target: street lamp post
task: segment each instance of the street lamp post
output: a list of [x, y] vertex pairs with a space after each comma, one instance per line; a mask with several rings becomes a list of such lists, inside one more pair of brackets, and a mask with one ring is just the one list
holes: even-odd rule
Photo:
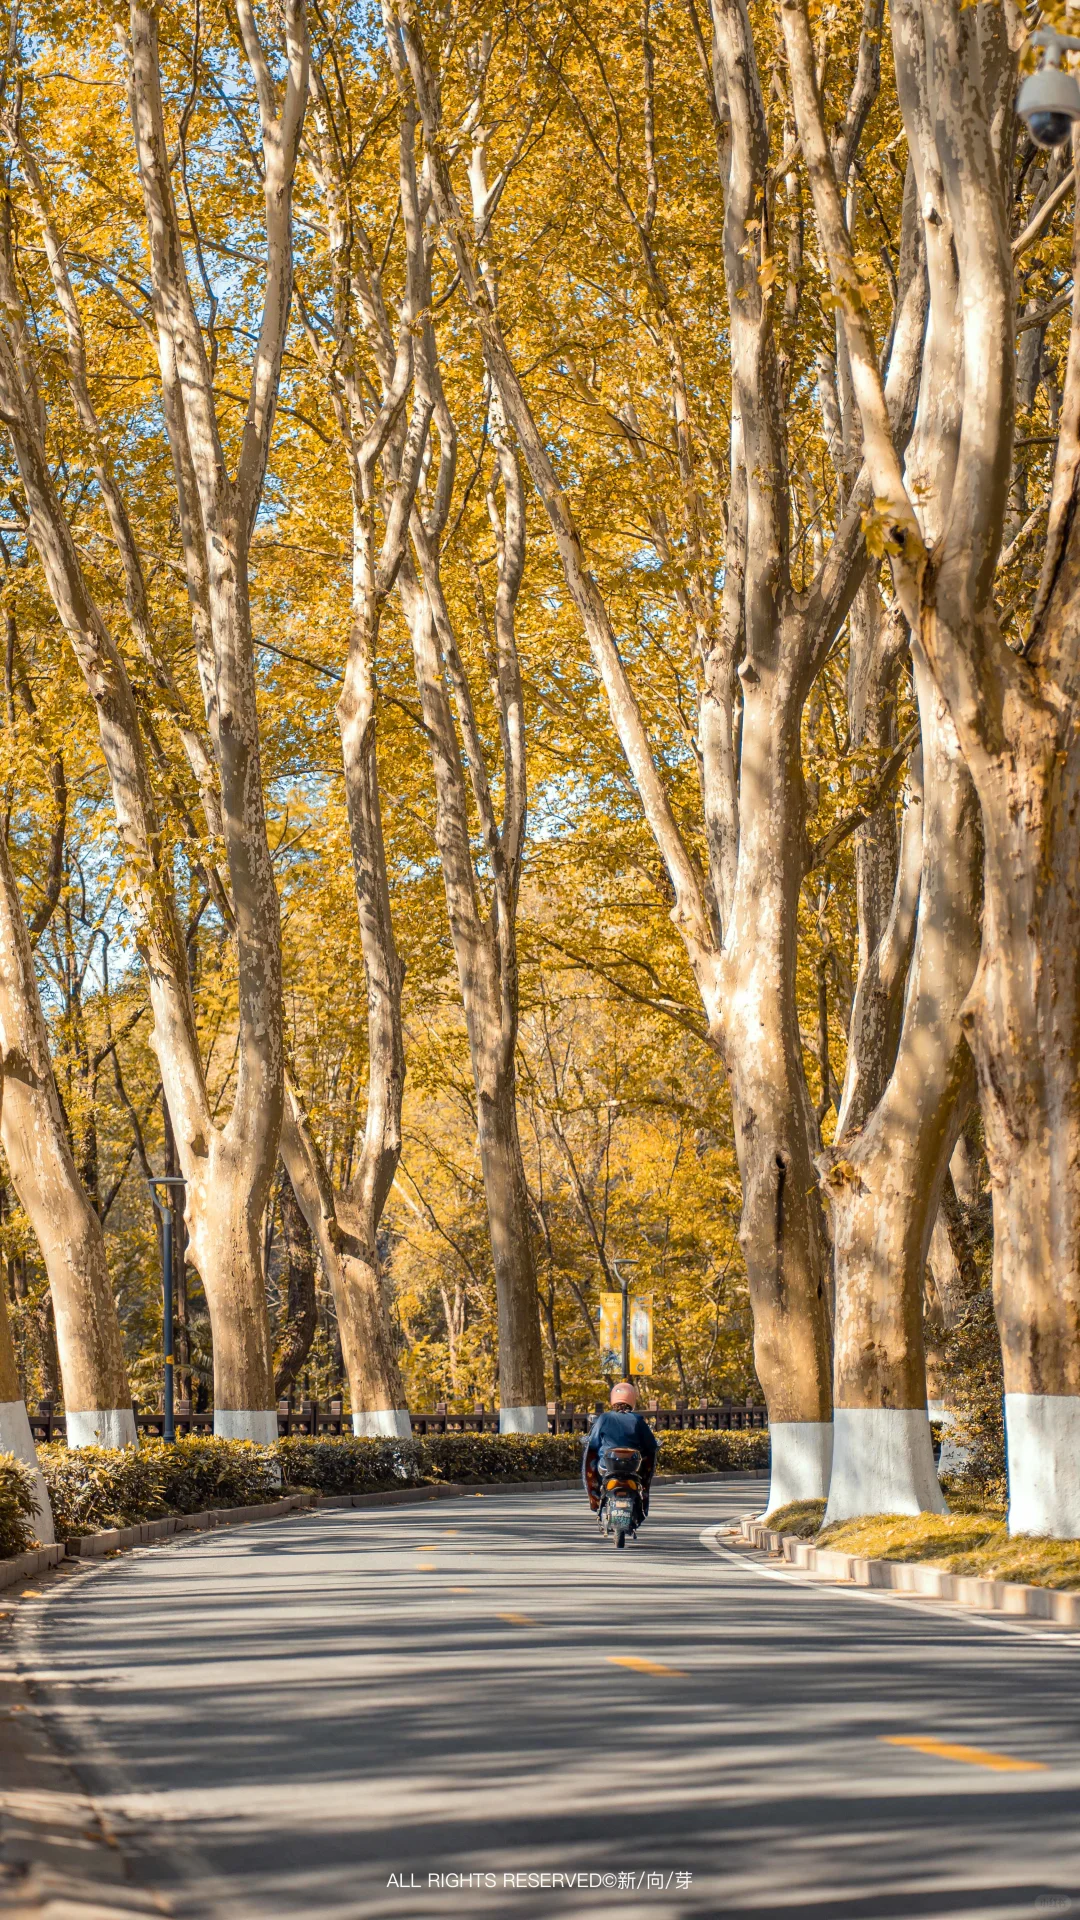
[[168, 1176], [152, 1177], [148, 1178], [153, 1205], [162, 1225], [163, 1343], [164, 1375], [162, 1439], [170, 1443], [175, 1442], [173, 1326], [173, 1216], [171, 1196], [167, 1190], [164, 1200], [160, 1201], [155, 1190], [158, 1186], [168, 1189], [186, 1185], [182, 1177]]
[[[621, 1360], [622, 1372], [621, 1376], [623, 1380], [629, 1379], [630, 1355], [629, 1302], [628, 1294], [629, 1278], [620, 1271], [620, 1262], [612, 1259], [612, 1268], [619, 1283], [622, 1295], [622, 1347]], [[636, 1259], [621, 1264], [638, 1264]]]

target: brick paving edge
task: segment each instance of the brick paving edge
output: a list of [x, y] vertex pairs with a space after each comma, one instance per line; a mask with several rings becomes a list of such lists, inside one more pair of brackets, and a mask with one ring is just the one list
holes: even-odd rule
[[1080, 1592], [948, 1573], [925, 1562], [907, 1562], [869, 1558], [811, 1546], [797, 1536], [778, 1533], [757, 1520], [742, 1520], [739, 1533], [751, 1546], [782, 1558], [793, 1566], [837, 1582], [943, 1600], [975, 1610], [991, 1611], [1080, 1629]]

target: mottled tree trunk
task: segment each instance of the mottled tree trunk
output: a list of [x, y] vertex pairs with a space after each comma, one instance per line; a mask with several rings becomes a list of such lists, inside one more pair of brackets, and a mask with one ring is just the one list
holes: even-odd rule
[[157, 14], [137, 1], [130, 8], [128, 91], [143, 206], [164, 419], [173, 461], [178, 525], [207, 730], [195, 725], [154, 646], [146, 572], [91, 401], [79, 304], [33, 157], [19, 145], [66, 338], [67, 371], [86, 455], [123, 569], [128, 616], [158, 686], [167, 689], [200, 790], [208, 834], [223, 843], [227, 873], [192, 848], [191, 857], [236, 943], [238, 1044], [235, 1094], [227, 1120], [219, 1126], [207, 1090], [192, 989], [173, 885], [171, 837], [161, 832], [137, 702], [121, 649], [91, 588], [53, 471], [31, 375], [38, 343], [25, 322], [8, 230], [0, 248], [4, 319], [0, 332], [0, 416], [10, 435], [27, 501], [30, 529], [52, 597], [93, 700], [126, 867], [139, 902], [139, 933], [154, 1018], [153, 1037], [185, 1181], [192, 1256], [203, 1277], [215, 1340], [215, 1429], [232, 1437], [276, 1438], [260, 1230], [276, 1161], [283, 1081], [279, 914], [263, 804], [248, 585], [248, 544], [263, 490], [292, 293], [291, 192], [309, 86], [304, 0], [284, 0], [285, 85], [276, 84], [250, 7], [237, 12], [237, 24], [254, 85], [261, 131], [267, 266], [235, 478], [228, 471], [207, 347], [191, 291], [172, 185], [172, 160], [162, 101]]
[[235, 1094], [227, 1122], [218, 1126], [210, 1111], [194, 1027], [190, 976], [172, 938], [169, 968], [151, 972], [156, 1047], [186, 1186], [186, 1217], [192, 1258], [204, 1282], [214, 1341], [216, 1433], [267, 1442], [277, 1438], [261, 1229], [276, 1164], [283, 1099], [282, 1004], [279, 910], [263, 802], [249, 594], [248, 547], [264, 484], [292, 294], [292, 186], [307, 100], [309, 68], [303, 0], [287, 0], [283, 9], [285, 85], [274, 82], [254, 17], [246, 8], [237, 18], [244, 51], [256, 85], [262, 148], [266, 253], [258, 343], [251, 365], [246, 413], [234, 478], [226, 463], [209, 360], [191, 292], [173, 192], [162, 101], [156, 16], [135, 0], [131, 8], [129, 100], [145, 214], [165, 418], [172, 456], [195, 647], [212, 753], [200, 775], [205, 807], [225, 846], [228, 890], [218, 876], [214, 894], [236, 940], [239, 1045]]
[[769, 1508], [823, 1494], [828, 1486], [832, 1442], [827, 1244], [813, 1159], [812, 1119], [798, 1026], [795, 981], [798, 894], [806, 864], [803, 787], [798, 743], [800, 704], [791, 701], [785, 717], [784, 687], [764, 663], [754, 667], [745, 695], [744, 737], [754, 739], [754, 778], [743, 793], [738, 876], [710, 1026], [729, 1070], [743, 1200], [740, 1233], [753, 1309], [755, 1368], [768, 1404], [773, 1457]]
[[[922, 853], [921, 755], [916, 749], [908, 777], [901, 831], [898, 836], [893, 794], [854, 835], [859, 960], [849, 1032], [844, 1084], [838, 1111], [837, 1133], [860, 1127], [880, 1099], [896, 1055], [902, 1019], [904, 988], [914, 935]], [[898, 613], [883, 616], [876, 580], [867, 579], [852, 609], [848, 687], [850, 745], [878, 765], [897, 744], [896, 687], [899, 665], [907, 640], [907, 627]]]
[[[176, 1379], [179, 1399], [191, 1400], [191, 1347], [187, 1279], [188, 1232], [181, 1207], [174, 1207], [172, 1244], [173, 1260], [173, 1314]], [[164, 1168], [166, 1177], [176, 1179], [182, 1174], [166, 1098], [162, 1092], [162, 1105], [164, 1144]]]
[[316, 1327], [315, 1253], [311, 1234], [287, 1173], [284, 1169], [277, 1189], [286, 1289], [278, 1347], [275, 1356], [274, 1393], [279, 1398], [289, 1394], [310, 1350]]
[[51, 1545], [54, 1539], [52, 1512], [45, 1480], [41, 1472], [20, 1387], [7, 1307], [6, 1289], [0, 1284], [0, 1453], [11, 1453], [29, 1467], [35, 1476], [37, 1506], [36, 1533], [42, 1545]]
[[478, 1076], [477, 1120], [496, 1288], [500, 1334], [499, 1353], [500, 1431], [548, 1431], [531, 1213], [521, 1154], [517, 1115], [515, 1078], [512, 1055], [505, 1072]]
[[797, 116], [834, 290], [844, 315], [876, 502], [898, 592], [952, 718], [980, 803], [985, 854], [982, 953], [963, 1017], [976, 1065], [994, 1199], [994, 1292], [1003, 1351], [1011, 1530], [1075, 1538], [1080, 1532], [1080, 1040], [1077, 952], [1080, 941], [1080, 298], [1080, 214], [1074, 219], [1072, 324], [1042, 578], [1024, 650], [1006, 645], [993, 599], [1008, 500], [1015, 405], [1015, 274], [1002, 167], [1012, 116], [999, 110], [1013, 89], [1022, 23], [999, 8], [963, 8], [954, 0], [894, 0], [892, 23], [897, 82], [909, 145], [921, 171], [920, 198], [929, 248], [950, 253], [931, 298], [938, 333], [954, 341], [959, 373], [931, 390], [943, 418], [936, 446], [942, 529], [930, 548], [924, 538], [886, 421], [877, 360], [834, 181], [830, 181], [805, 0], [782, 0], [790, 69], [799, 88]]
[[344, 1362], [350, 1383], [355, 1433], [409, 1438], [411, 1426], [404, 1384], [395, 1343], [394, 1325], [377, 1250], [373, 1242], [365, 1237], [358, 1212], [354, 1217], [347, 1203], [338, 1209], [342, 1235], [337, 1252], [337, 1279], [338, 1325]]
[[136, 1436], [126, 1365], [100, 1222], [78, 1178], [54, 1078], [28, 934], [6, 842], [0, 836], [0, 1041], [3, 1069], [3, 1099], [0, 1129], [14, 1187], [39, 1242], [53, 1300], [69, 1446], [134, 1444]]
[[987, 851], [983, 955], [967, 1018], [976, 1063], [994, 1203], [993, 1287], [1003, 1357], [1011, 1532], [1080, 1536], [1080, 1121], [1080, 999], [1076, 958], [1080, 947], [1080, 732], [1073, 724], [1066, 732], [1044, 715], [994, 775], [985, 768], [980, 783]]
[[[982, 954], [964, 1017], [976, 1066], [994, 1202], [994, 1296], [1002, 1347], [1011, 1531], [1074, 1537], [1080, 1533], [1080, 1006], [1076, 957], [1080, 939], [1080, 590], [1080, 292], [1080, 213], [1074, 215], [1072, 322], [1043, 570], [1027, 644], [1020, 656], [1005, 645], [994, 606], [993, 579], [1007, 513], [1015, 404], [1015, 279], [1001, 161], [1005, 151], [995, 97], [1009, 97], [1017, 68], [1004, 16], [939, 0], [921, 13], [904, 4], [894, 14], [894, 40], [906, 123], [918, 138], [920, 110], [929, 105], [939, 179], [924, 208], [928, 221], [941, 206], [952, 225], [962, 320], [962, 428], [945, 528], [918, 580], [921, 632], [930, 665], [954, 719], [979, 798], [986, 847]], [[948, 89], [938, 83], [943, 70], [956, 77]]]
[[973, 1092], [969, 1112], [952, 1156], [930, 1242], [925, 1281], [923, 1325], [926, 1350], [927, 1401], [930, 1418], [943, 1426], [938, 1473], [962, 1473], [970, 1456], [969, 1449], [956, 1440], [950, 1430], [957, 1421], [946, 1358], [946, 1341], [979, 1290], [979, 1273], [973, 1248], [972, 1215], [979, 1202], [979, 1161], [982, 1155], [971, 1140], [972, 1124], [978, 1115]]
[[417, 682], [431, 749], [436, 788], [436, 834], [465, 1014], [476, 1097], [477, 1124], [498, 1309], [500, 1431], [547, 1432], [547, 1413], [532, 1225], [518, 1133], [514, 1060], [518, 1018], [514, 901], [500, 898], [490, 919], [481, 920], [469, 833], [465, 779], [430, 600], [413, 573], [404, 571], [402, 593], [412, 633]]
[[834, 1457], [827, 1518], [839, 1520], [863, 1514], [944, 1511], [932, 1453], [927, 1405], [923, 1329], [924, 1275], [930, 1240], [947, 1166], [972, 1097], [974, 1071], [960, 1019], [978, 960], [980, 934], [981, 850], [977, 802], [951, 721], [916, 642], [914, 652], [923, 744], [923, 859], [916, 934], [895, 1061], [880, 1098], [862, 1125], [845, 1130], [820, 1162], [832, 1213], [835, 1268]]
[[[568, 496], [503, 334], [476, 221], [469, 231], [443, 139], [439, 79], [415, 10], [383, 0], [390, 58], [404, 56], [425, 126], [434, 203], [482, 341], [484, 358], [552, 529], [567, 588], [578, 611], [643, 813], [663, 859], [674, 897], [671, 918], [684, 942], [706, 1012], [709, 1032], [731, 1071], [743, 1173], [750, 1184], [744, 1226], [760, 1359], [766, 1371], [776, 1476], [772, 1502], [827, 1491], [830, 1395], [825, 1274], [809, 1144], [813, 1122], [797, 1036], [792, 954], [799, 887], [807, 857], [799, 760], [799, 720], [812, 681], [844, 619], [866, 563], [861, 521], [871, 495], [855, 487], [810, 591], [795, 595], [789, 571], [787, 433], [770, 298], [763, 292], [770, 186], [769, 129], [748, 15], [742, 0], [713, 0], [715, 105], [725, 193], [724, 252], [731, 354], [731, 473], [721, 615], [715, 605], [717, 568], [699, 567], [680, 607], [693, 621], [704, 686], [699, 723], [706, 874], [679, 823]], [[697, 541], [694, 436], [686, 408], [678, 336], [652, 248], [650, 215], [639, 218], [624, 198], [628, 244], [641, 264], [641, 285], [669, 358], [681, 510]], [[898, 418], [910, 425], [924, 305], [921, 282], [904, 261], [890, 369]], [[871, 66], [861, 83], [843, 132], [845, 152], [853, 153], [875, 88]], [[738, 672], [744, 694], [741, 733], [736, 725]], [[745, 1048], [764, 1052], [760, 1069]]]
[[[384, 296], [381, 266], [355, 242], [366, 216], [356, 205], [357, 181], [317, 58], [312, 67], [314, 110], [313, 168], [322, 194], [330, 244], [336, 348], [321, 359], [350, 474], [352, 521], [352, 592], [348, 655], [337, 710], [367, 1000], [368, 1080], [364, 1137], [355, 1172], [346, 1190], [335, 1189], [296, 1088], [290, 1088], [281, 1148], [334, 1296], [343, 1365], [348, 1377], [354, 1433], [406, 1437], [412, 1432], [391, 1312], [379, 1260], [378, 1233], [401, 1154], [401, 1116], [406, 1070], [401, 1011], [404, 968], [395, 945], [382, 823], [377, 744], [377, 653], [383, 612], [407, 547], [409, 522], [426, 448], [432, 403], [424, 384], [413, 380], [417, 337], [430, 298], [415, 149], [415, 112], [405, 106], [398, 130], [399, 202], [405, 248], [405, 282], [395, 339], [388, 316], [395, 304]], [[364, 350], [375, 362], [369, 373]]]
[[186, 1165], [186, 1214], [192, 1259], [202, 1279], [210, 1319], [214, 1358], [214, 1431], [219, 1437], [273, 1444], [278, 1437], [273, 1388], [273, 1365], [263, 1263], [263, 1222], [265, 1201], [261, 1181], [255, 1181], [246, 1142], [235, 1151], [221, 1134], [214, 1134], [205, 1167]]

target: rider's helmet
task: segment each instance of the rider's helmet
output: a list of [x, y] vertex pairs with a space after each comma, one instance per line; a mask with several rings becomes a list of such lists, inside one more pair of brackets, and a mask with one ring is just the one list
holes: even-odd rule
[[610, 1395], [610, 1403], [613, 1408], [625, 1408], [631, 1410], [637, 1408], [638, 1396], [635, 1386], [629, 1381], [623, 1381], [616, 1384], [612, 1389]]

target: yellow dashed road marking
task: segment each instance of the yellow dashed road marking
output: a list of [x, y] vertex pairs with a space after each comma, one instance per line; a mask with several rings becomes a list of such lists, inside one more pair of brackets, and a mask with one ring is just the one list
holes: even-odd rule
[[685, 1677], [685, 1671], [664, 1664], [633, 1656], [608, 1656], [608, 1663], [618, 1665], [636, 1671], [661, 1676]]
[[916, 1736], [880, 1736], [885, 1743], [908, 1748], [955, 1762], [1002, 1771], [1023, 1771], [1046, 1770], [1045, 1763], [1021, 1759], [973, 1747]]
[[462, 1587], [458, 1586], [449, 1588], [448, 1592], [452, 1594], [471, 1594], [474, 1590], [468, 1587]]
[[506, 1612], [497, 1614], [498, 1618], [510, 1624], [522, 1626], [534, 1626], [538, 1623], [529, 1615], [518, 1612]]

